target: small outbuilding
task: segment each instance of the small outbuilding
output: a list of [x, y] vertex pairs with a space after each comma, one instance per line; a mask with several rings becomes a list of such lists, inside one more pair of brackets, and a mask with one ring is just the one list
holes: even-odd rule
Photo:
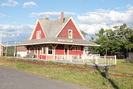
[[17, 47], [15, 56], [20, 57], [26, 57], [27, 55], [27, 51], [26, 47], [22, 46], [18, 47]]

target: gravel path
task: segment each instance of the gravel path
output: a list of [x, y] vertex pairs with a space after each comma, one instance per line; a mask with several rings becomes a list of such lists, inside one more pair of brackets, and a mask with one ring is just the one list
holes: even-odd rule
[[0, 66], [0, 89], [89, 89], [85, 87], [84, 87], [69, 83], [65, 82], [52, 79], [51, 79], [44, 77], [31, 74], [15, 69], [6, 67]]

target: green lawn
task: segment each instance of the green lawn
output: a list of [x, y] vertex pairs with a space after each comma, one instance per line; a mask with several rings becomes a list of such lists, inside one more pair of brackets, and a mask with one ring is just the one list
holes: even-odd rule
[[[97, 70], [92, 68], [92, 67], [84, 65], [85, 66], [80, 66], [80, 67], [76, 65], [63, 64], [59, 64], [51, 62], [45, 62], [29, 61], [27, 62], [17, 61], [19, 59], [11, 59], [13, 60], [17, 60], [15, 61], [17, 62], [13, 61], [11, 62], [9, 58], [0, 58], [0, 65], [3, 66], [14, 68], [25, 71], [26, 72], [42, 76], [48, 77], [48, 78], [60, 80], [72, 83], [77, 84], [81, 86], [85, 86], [92, 89], [133, 89], [133, 64], [131, 63], [125, 63], [124, 60], [121, 59], [117, 60], [117, 66], [115, 66], [109, 67], [109, 78], [105, 78], [105, 75], [103, 70]], [[82, 68], [86, 70], [84, 71], [79, 70], [73, 68]], [[64, 66], [69, 66], [67, 67], [62, 67]], [[40, 64], [42, 63], [43, 65]], [[41, 65], [38, 65], [39, 64]], [[47, 65], [44, 65], [45, 64]]]

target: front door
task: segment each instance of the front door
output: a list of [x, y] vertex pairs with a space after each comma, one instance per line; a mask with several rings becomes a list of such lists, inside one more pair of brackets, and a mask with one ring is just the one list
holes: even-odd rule
[[64, 59], [68, 59], [69, 57], [68, 58], [69, 54], [69, 47], [70, 46], [66, 45], [64, 47]]

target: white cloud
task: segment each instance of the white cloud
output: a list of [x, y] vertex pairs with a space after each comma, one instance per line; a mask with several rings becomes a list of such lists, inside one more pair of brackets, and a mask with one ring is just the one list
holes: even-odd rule
[[[45, 18], [43, 17], [48, 18], [52, 18], [50, 17], [55, 18], [60, 18], [61, 12], [40, 12], [38, 13], [31, 13], [30, 16], [33, 17], [42, 17]], [[69, 12], [64, 12], [66, 16], [67, 15], [73, 15], [77, 13]]]
[[129, 19], [132, 17], [133, 13], [133, 7], [130, 7], [128, 11], [124, 12], [112, 11], [114, 10], [109, 11], [101, 10], [97, 10], [96, 12], [92, 12], [86, 13], [86, 16], [80, 16], [79, 14], [78, 18], [81, 22], [86, 23], [94, 23], [109, 22], [129, 22]]
[[101, 28], [108, 29], [112, 29], [114, 25], [115, 26], [118, 26], [124, 24], [122, 23], [126, 23], [129, 27], [133, 27], [133, 19], [132, 21], [133, 13], [133, 7], [129, 7], [127, 11], [123, 11], [119, 12], [121, 11], [107, 10], [99, 9], [94, 12], [89, 12], [84, 15], [80, 16], [82, 15], [78, 15], [77, 18], [82, 24], [79, 24], [79, 28], [85, 31], [89, 34], [94, 34], [98, 32]]
[[8, 2], [6, 3], [2, 3], [1, 6], [15, 6], [20, 4], [16, 1], [14, 0], [8, 0]]
[[3, 18], [7, 16], [8, 15], [1, 14], [0, 12], [0, 18]]
[[28, 39], [28, 38], [30, 35], [34, 27], [33, 25], [23, 25], [19, 26], [9, 25], [2, 25], [1, 23], [0, 27], [0, 31], [2, 31], [2, 35], [3, 41], [17, 40], [23, 40], [21, 39], [25, 40]]
[[24, 9], [25, 8], [29, 8], [36, 7], [38, 5], [36, 3], [31, 1], [32, 2], [27, 2], [23, 4]]

